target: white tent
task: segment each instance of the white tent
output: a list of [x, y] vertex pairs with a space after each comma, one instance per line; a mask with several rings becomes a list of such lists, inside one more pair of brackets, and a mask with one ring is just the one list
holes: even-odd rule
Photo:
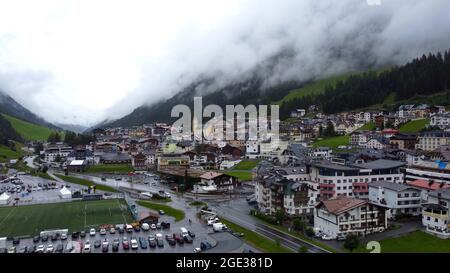
[[70, 199], [72, 196], [71, 191], [65, 187], [64, 187], [60, 190], [59, 194], [62, 199]]
[[10, 196], [5, 193], [4, 193], [0, 195], [0, 205], [7, 205], [10, 200]]

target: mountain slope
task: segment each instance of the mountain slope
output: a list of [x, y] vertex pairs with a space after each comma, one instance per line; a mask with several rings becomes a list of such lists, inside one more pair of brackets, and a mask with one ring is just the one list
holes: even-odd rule
[[8, 144], [8, 140], [22, 141], [22, 140], [21, 136], [17, 133], [9, 121], [1, 115], [0, 116], [0, 144], [6, 145]]
[[13, 98], [6, 94], [0, 89], [0, 112], [34, 124], [56, 129], [61, 129], [56, 126], [46, 121], [33, 113], [14, 100]]
[[12, 127], [23, 139], [28, 141], [33, 140], [37, 140], [46, 141], [51, 133], [55, 131], [55, 130], [49, 128], [44, 126], [34, 124], [5, 114], [0, 114], [0, 116], [8, 121]]
[[[443, 53], [431, 54], [417, 58], [404, 65], [390, 68], [389, 69], [372, 67], [357, 73], [345, 74], [303, 84], [296, 82], [282, 83], [274, 87], [266, 88], [264, 81], [264, 76], [271, 71], [266, 69], [262, 75], [257, 69], [242, 76], [242, 80], [203, 94], [203, 105], [216, 104], [223, 108], [228, 104], [234, 105], [241, 104], [245, 105], [280, 104], [280, 116], [283, 120], [288, 117], [291, 111], [300, 108], [307, 108], [311, 105], [318, 105], [324, 113], [333, 113], [366, 108], [375, 105], [378, 109], [387, 108], [384, 106], [395, 107], [398, 103], [424, 97], [431, 98], [440, 94], [439, 98], [447, 96], [446, 91], [450, 89], [450, 51]], [[171, 109], [178, 104], [185, 104], [193, 109], [193, 97], [202, 93], [197, 91], [205, 86], [213, 87], [216, 79], [202, 79], [188, 86], [178, 94], [167, 100], [156, 103], [150, 106], [143, 106], [139, 107], [124, 117], [115, 121], [101, 124], [100, 128], [111, 127], [126, 127], [159, 121], [166, 122], [172, 122], [178, 118], [170, 118]], [[437, 102], [443, 105], [450, 104], [450, 100]]]

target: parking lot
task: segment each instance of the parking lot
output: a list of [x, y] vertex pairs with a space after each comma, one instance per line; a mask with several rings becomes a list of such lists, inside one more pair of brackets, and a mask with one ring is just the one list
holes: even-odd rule
[[[59, 195], [59, 191], [64, 184], [58, 182], [45, 179], [38, 177], [27, 175], [20, 175], [16, 177], [18, 178], [9, 182], [5, 182], [0, 184], [0, 193], [5, 192], [10, 196], [13, 201], [12, 204], [19, 202], [19, 204], [32, 203], [39, 203], [59, 201], [61, 199]], [[81, 187], [72, 186], [72, 185], [66, 186], [72, 191], [82, 191]]]
[[[18, 244], [14, 245], [12, 240], [7, 240], [5, 248], [9, 250], [14, 246], [16, 252], [25, 252], [25, 246], [28, 253], [35, 245], [37, 249], [41, 244], [46, 250], [49, 245], [53, 246], [52, 253], [56, 252], [57, 245], [62, 245], [62, 249], [66, 252], [67, 244], [71, 244], [71, 241], [80, 242], [81, 244], [82, 253], [88, 252], [91, 253], [103, 253], [101, 245], [105, 240], [109, 242], [108, 253], [112, 253], [112, 244], [115, 239], [119, 240], [120, 244], [117, 253], [193, 253], [195, 248], [200, 247], [201, 242], [206, 240], [212, 245], [216, 244], [215, 239], [211, 236], [212, 230], [203, 224], [195, 223], [188, 224], [186, 220], [182, 223], [171, 223], [171, 226], [168, 230], [163, 228], [159, 229], [146, 231], [142, 230], [129, 232], [125, 231], [121, 233], [116, 229], [115, 233], [111, 234], [108, 228], [105, 235], [101, 235], [98, 227], [94, 236], [89, 235], [89, 229], [85, 231], [85, 237], [78, 236], [75, 240], [69, 233], [66, 240], [62, 240], [60, 236], [55, 240], [51, 240], [51, 236], [44, 242], [40, 238], [38, 242], [33, 242], [33, 238], [21, 239]], [[181, 245], [178, 241], [175, 245], [170, 245], [166, 239], [166, 235], [173, 237], [174, 232], [180, 236], [182, 226], [195, 235], [192, 239], [192, 243], [185, 242]], [[163, 236], [164, 247], [150, 247], [148, 237], [151, 235], [155, 236], [159, 233]], [[131, 249], [131, 241], [132, 237], [136, 239], [139, 245], [137, 249]], [[143, 238], [146, 243], [145, 249], [139, 242], [139, 238]], [[124, 249], [123, 244], [124, 240], [129, 242], [129, 249]], [[88, 241], [90, 245], [90, 250], [85, 252], [84, 247]], [[99, 247], [94, 247], [97, 240], [99, 244]], [[167, 217], [161, 221], [168, 221]]]
[[[67, 244], [71, 244], [72, 240], [85, 245], [86, 241], [89, 241], [91, 246], [89, 253], [102, 253], [102, 247], [94, 247], [94, 243], [98, 241], [102, 242], [106, 239], [109, 243], [108, 252], [112, 254], [112, 243], [116, 238], [120, 241], [117, 253], [190, 253], [194, 252], [194, 248], [200, 247], [201, 242], [206, 240], [212, 245], [216, 245], [216, 240], [210, 235], [214, 230], [196, 218], [196, 214], [199, 208], [187, 205], [190, 201], [173, 195], [171, 205], [183, 210], [186, 214], [186, 218], [176, 223], [172, 217], [165, 215], [160, 215], [159, 222], [169, 222], [171, 225], [170, 229], [162, 229], [145, 231], [143, 230], [120, 234], [119, 232], [112, 234], [108, 232], [104, 235], [100, 235], [98, 227], [95, 236], [89, 236], [89, 229], [85, 229], [86, 235], [84, 238], [79, 237], [75, 239], [71, 238], [72, 229], [68, 234], [67, 239], [63, 240], [59, 238], [53, 241], [49, 238], [46, 242], [33, 242], [33, 238], [21, 238], [19, 244], [14, 245], [10, 237], [4, 246], [0, 246], [9, 249], [14, 246], [16, 252], [21, 252], [25, 251], [25, 247], [31, 249], [35, 246], [37, 247], [41, 245], [45, 248], [51, 244], [55, 253], [58, 245], [62, 245], [62, 249], [66, 249]], [[63, 201], [59, 195], [59, 191], [65, 184], [72, 192], [85, 190], [86, 187], [61, 181], [52, 181], [28, 175], [19, 175], [18, 177], [21, 181], [21, 191], [12, 193], [6, 192], [14, 199], [19, 198], [17, 205], [23, 205], [39, 203], [53, 203]], [[174, 233], [180, 233], [180, 227], [184, 227], [195, 234], [192, 243], [177, 244], [172, 246], [166, 239], [166, 235], [173, 237]], [[152, 178], [148, 178], [144, 180], [151, 181], [149, 182], [133, 183], [132, 188], [153, 189], [157, 189], [166, 188]], [[128, 186], [125, 178], [118, 180], [107, 177], [106, 182], [100, 177], [94, 179], [90, 178], [100, 184], [107, 183], [111, 183], [115, 186]], [[157, 232], [163, 236], [164, 246], [153, 248], [149, 246], [148, 239], [150, 235], [156, 236]], [[139, 245], [138, 249], [131, 249], [131, 244], [130, 239], [135, 237]], [[124, 251], [123, 242], [125, 236], [130, 244], [130, 249]], [[140, 237], [144, 238], [147, 244], [147, 248], [142, 248], [138, 241]], [[12, 183], [0, 183], [0, 189], [4, 186], [6, 191], [6, 187], [18, 187]]]

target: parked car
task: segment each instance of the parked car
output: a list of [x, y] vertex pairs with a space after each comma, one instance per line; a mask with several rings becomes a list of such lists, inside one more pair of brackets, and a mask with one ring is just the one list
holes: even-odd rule
[[36, 252], [39, 253], [43, 253], [45, 250], [45, 246], [44, 245], [40, 245], [36, 248]]
[[18, 245], [20, 243], [20, 239], [16, 237], [12, 239], [14, 240], [12, 241], [13, 245]]
[[201, 242], [200, 246], [201, 250], [206, 250], [212, 248], [212, 245], [206, 240], [205, 240]]
[[67, 233], [62, 233], [60, 237], [61, 240], [66, 240], [67, 238]]
[[117, 252], [119, 249], [120, 242], [119, 239], [116, 238], [116, 240], [115, 238], [112, 244], [112, 250], [113, 252]]
[[195, 233], [190, 230], [189, 229], [188, 234], [190, 237], [195, 238]]
[[128, 250], [130, 246], [129, 247], [129, 242], [127, 238], [128, 237], [123, 237], [122, 242], [122, 246], [124, 250]]
[[133, 228], [135, 232], [140, 232], [140, 226], [139, 225], [135, 225]]
[[162, 215], [166, 214], [165, 213], [164, 210], [159, 210], [159, 214]]
[[106, 229], [105, 228], [101, 228], [100, 231], [100, 235], [106, 235]]
[[113, 227], [111, 227], [109, 231], [110, 234], [115, 234], [116, 233], [116, 229]]
[[95, 236], [96, 234], [96, 230], [93, 228], [91, 228], [89, 232], [90, 237], [91, 236]]
[[151, 224], [150, 228], [153, 230], [156, 230], [156, 225], [155, 224]]
[[78, 239], [79, 235], [79, 232], [72, 232], [72, 236], [71, 234], [72, 239]]
[[165, 237], [167, 241], [169, 244], [169, 245], [174, 246], [176, 245], [176, 240], [172, 237], [170, 235], [166, 235]]
[[33, 239], [34, 244], [35, 243], [39, 242], [40, 238], [39, 236], [34, 236]]
[[147, 249], [147, 240], [143, 237], [139, 237], [139, 243], [141, 248], [143, 249]]
[[133, 231], [133, 227], [130, 225], [126, 225], [126, 229], [127, 233], [132, 233]]
[[16, 247], [15, 246], [11, 246], [8, 250], [8, 253], [16, 253]]
[[157, 243], [156, 244], [156, 239], [154, 235], [149, 235], [148, 238], [149, 246], [152, 248], [156, 247]]
[[[35, 245], [33, 245], [29, 247], [27, 251], [27, 253], [33, 253], [37, 252], [37, 246]], [[0, 252], [1, 254], [1, 250]]]
[[101, 246], [101, 241], [100, 240], [96, 240], [94, 243], [94, 248], [100, 248]]
[[86, 236], [86, 232], [84, 231], [85, 230], [81, 231], [79, 235], [80, 235], [81, 238], [84, 238]]
[[181, 236], [180, 234], [174, 233], [173, 234], [173, 239], [175, 239], [177, 243], [182, 244], [184, 244], [184, 240]]
[[158, 222], [156, 225], [157, 230], [158, 229], [161, 229], [162, 227], [161, 223]]
[[62, 244], [58, 244], [55, 251], [57, 253], [62, 253], [64, 249], [64, 245]]
[[54, 252], [54, 248], [52, 244], [48, 244], [50, 245], [47, 245], [46, 249], [46, 253], [53, 253]]
[[144, 223], [141, 225], [141, 229], [144, 231], [146, 231], [150, 230], [150, 225], [148, 223]]
[[107, 252], [109, 251], [109, 243], [106, 238], [102, 243], [102, 252], [106, 253]]
[[137, 250], [139, 247], [137, 239], [134, 237], [132, 237], [131, 242], [131, 247], [133, 250]]
[[343, 241], [347, 239], [345, 238], [348, 236], [344, 235], [339, 235], [335, 238], [339, 241]]
[[334, 239], [332, 237], [326, 234], [323, 234], [321, 238], [323, 239], [321, 240], [327, 240], [328, 241]]
[[89, 240], [85, 240], [87, 241], [85, 242], [83, 252], [88, 253], [92, 252], [91, 251], [91, 245]]
[[170, 227], [170, 223], [168, 222], [163, 222], [165, 221], [161, 222], [161, 224], [162, 228], [167, 229], [171, 228]]
[[51, 241], [56, 241], [58, 238], [58, 234], [54, 233], [51, 235]]
[[187, 243], [193, 243], [193, 239], [189, 236], [183, 236], [184, 241]]
[[156, 239], [158, 248], [159, 247], [164, 247], [163, 235], [161, 233], [157, 233], [159, 234], [156, 234]]

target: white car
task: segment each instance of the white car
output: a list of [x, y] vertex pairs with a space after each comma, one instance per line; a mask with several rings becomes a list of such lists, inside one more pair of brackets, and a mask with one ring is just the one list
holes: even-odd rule
[[87, 240], [84, 245], [84, 252], [90, 253], [89, 252], [91, 251], [91, 247], [90, 242], [91, 241]]
[[67, 238], [67, 233], [62, 233], [60, 237], [61, 240], [66, 240]]
[[47, 254], [48, 253], [52, 253], [54, 250], [54, 248], [52, 244], [49, 244], [46, 249]]
[[100, 235], [106, 235], [106, 230], [107, 229], [104, 228], [100, 229]]
[[157, 230], [155, 229], [157, 228], [155, 224], [151, 224], [150, 228], [153, 230]]
[[202, 251], [201, 248], [194, 248], [194, 253], [200, 253]]
[[164, 194], [166, 198], [171, 198], [171, 195], [169, 193], [165, 192], [165, 194]]
[[136, 238], [132, 238], [131, 241], [131, 248], [135, 250], [139, 248], [138, 241], [137, 242]]
[[92, 236], [95, 236], [96, 234], [96, 230], [93, 228], [91, 228], [89, 233], [91, 237]]
[[148, 223], [144, 223], [141, 225], [141, 229], [145, 231], [147, 231], [151, 228], [150, 227]]
[[40, 245], [36, 248], [36, 252], [41, 253], [43, 253], [45, 250], [45, 246], [44, 245]]
[[332, 237], [326, 234], [323, 234], [321, 238], [323, 239], [321, 240], [325, 240], [328, 241], [334, 239]]
[[214, 226], [212, 225], [219, 222], [219, 218], [215, 217], [216, 218], [212, 218], [208, 219], [207, 224], [209, 226]]

